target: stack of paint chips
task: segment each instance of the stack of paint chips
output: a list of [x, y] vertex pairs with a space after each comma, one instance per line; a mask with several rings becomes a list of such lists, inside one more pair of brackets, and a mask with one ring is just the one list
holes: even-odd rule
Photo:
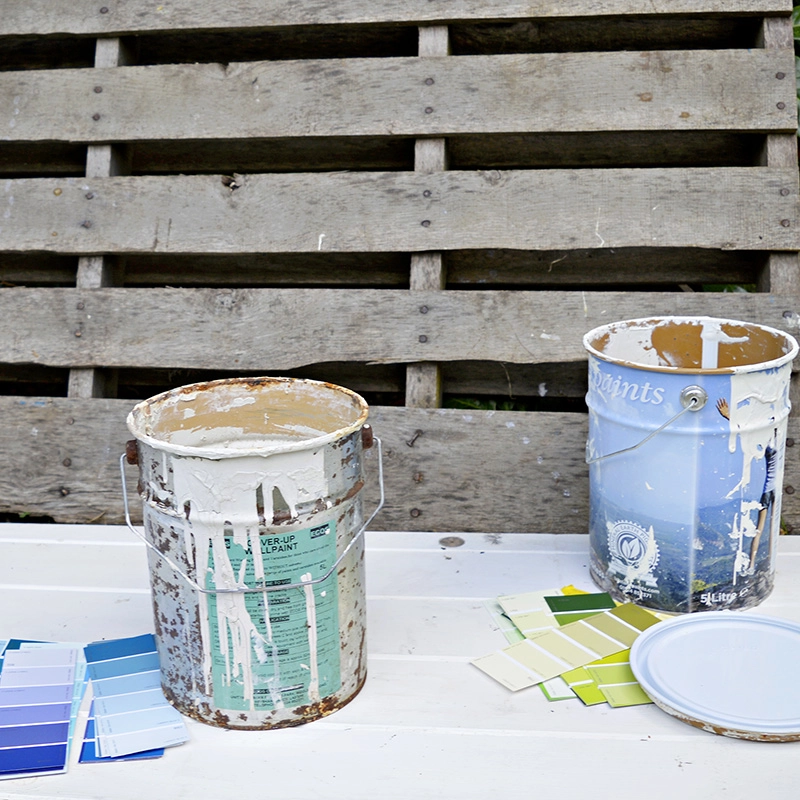
[[58, 773], [66, 771], [72, 734], [80, 701], [79, 685], [83, 685], [83, 670], [79, 665], [80, 648], [67, 646], [38, 647], [31, 643], [15, 640], [7, 640], [3, 643], [3, 658], [0, 667], [0, 778], [13, 778]]
[[181, 714], [167, 702], [161, 689], [160, 668], [154, 637], [148, 634], [132, 638], [98, 642], [85, 646], [85, 653], [94, 696], [92, 711], [97, 748], [99, 757], [121, 757], [182, 744], [189, 738]]
[[153, 635], [147, 635], [128, 639], [100, 642], [85, 646], [0, 639], [0, 779], [24, 777], [65, 772], [70, 762], [70, 752], [89, 678], [93, 694], [79, 758], [80, 763], [159, 757], [166, 747], [183, 743], [189, 738], [181, 715], [166, 702], [160, 687], [160, 671]]
[[501, 597], [487, 606], [511, 644], [499, 651], [474, 660], [473, 664], [513, 692], [538, 684], [548, 700], [580, 699], [587, 705], [603, 703], [616, 707], [651, 703], [650, 699], [637, 683], [629, 664], [630, 647], [641, 632], [660, 621], [655, 614], [631, 604], [617, 605], [607, 593], [589, 594], [566, 586], [563, 590], [549, 590]]

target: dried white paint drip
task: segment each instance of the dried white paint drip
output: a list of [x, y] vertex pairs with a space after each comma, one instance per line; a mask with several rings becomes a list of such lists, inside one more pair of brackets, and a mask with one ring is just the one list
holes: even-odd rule
[[749, 340], [749, 336], [735, 337], [730, 336], [722, 330], [723, 320], [710, 319], [702, 321], [701, 332], [702, 347], [701, 362], [701, 368], [709, 370], [718, 368], [718, 362], [719, 344], [743, 343]]
[[[312, 586], [304, 586], [303, 590], [305, 594], [310, 668], [310, 680], [308, 690], [309, 703], [320, 702], [317, 639], [316, 605]], [[312, 573], [306, 573], [300, 577], [302, 581], [312, 581]]]
[[[266, 630], [266, 640], [263, 647], [259, 639], [253, 640], [253, 646], [260, 663], [266, 663], [271, 657], [273, 668], [273, 675], [267, 682], [273, 706], [276, 710], [284, 708], [283, 698], [280, 692], [280, 667], [277, 644], [275, 644], [270, 617], [269, 593], [264, 591], [262, 598], [264, 609], [264, 619]], [[253, 527], [250, 531], [250, 549], [253, 555], [254, 578], [257, 583], [266, 579], [258, 529]], [[265, 652], [269, 647], [269, 653]]]
[[750, 564], [749, 548], [746, 552], [744, 546], [744, 538], [752, 539], [757, 534], [757, 528], [751, 513], [760, 509], [762, 505], [757, 501], [743, 501], [740, 505], [740, 511], [735, 517], [730, 537], [738, 540], [738, 546], [734, 564], [733, 579], [733, 585], [736, 585], [738, 576], [747, 574]]
[[[659, 367], [668, 366], [673, 366], [662, 359], [652, 344], [652, 329], [646, 328], [638, 329], [628, 324], [621, 324], [614, 329], [614, 335], [610, 336], [602, 351], [604, 357], [622, 363], [634, 365]], [[640, 335], [635, 337], [627, 333], [631, 329]]]
[[[728, 447], [731, 453], [735, 452], [737, 439], [741, 446], [743, 460], [741, 481], [726, 496], [731, 499], [737, 492], [742, 493], [739, 512], [735, 519], [731, 536], [738, 539], [739, 545], [734, 567], [733, 581], [735, 585], [737, 575], [744, 574], [752, 567], [749, 556], [743, 549], [744, 538], [756, 536], [756, 526], [750, 514], [762, 507], [759, 501], [745, 500], [743, 492], [750, 484], [752, 463], [757, 459], [764, 458], [766, 447], [771, 444], [774, 448], [784, 441], [786, 421], [789, 409], [788, 392], [789, 384], [785, 371], [791, 367], [787, 366], [772, 371], [736, 373], [731, 376], [731, 399], [729, 411], [730, 434]], [[782, 474], [782, 458], [778, 467]]]
[[773, 437], [773, 430], [783, 428], [789, 407], [787, 395], [788, 389], [785, 368], [771, 372], [754, 372], [736, 373], [731, 376], [731, 398], [729, 412], [730, 429], [729, 452], [735, 452], [738, 438], [743, 456], [742, 479], [726, 497], [731, 498], [735, 493], [749, 484], [752, 462], [764, 457], [764, 448]]
[[[225, 545], [225, 529], [231, 527], [235, 542], [246, 549], [259, 525], [256, 491], [260, 485], [264, 494], [265, 516], [272, 517], [272, 491], [277, 486], [295, 513], [298, 502], [325, 495], [324, 454], [320, 451], [277, 453], [267, 459], [253, 456], [218, 460], [175, 457], [172, 462], [176, 503], [180, 509], [189, 503], [190, 515], [186, 526], [191, 532], [193, 554], [187, 553], [201, 583], [205, 580], [209, 550], [214, 556], [214, 586], [218, 588], [243, 588], [244, 571], [235, 576]], [[257, 657], [270, 653], [274, 659], [277, 651], [270, 637], [264, 638], [251, 618], [246, 606], [244, 593], [216, 594], [217, 620], [220, 652], [225, 664], [225, 681], [229, 686], [234, 680], [241, 681], [245, 701], [254, 704], [252, 657], [254, 646], [258, 644]], [[206, 677], [210, 674], [211, 652], [207, 601], [204, 597], [202, 625]], [[273, 697], [278, 688], [277, 684], [269, 687]], [[260, 556], [260, 546], [251, 551]], [[263, 561], [257, 569], [263, 574]]]

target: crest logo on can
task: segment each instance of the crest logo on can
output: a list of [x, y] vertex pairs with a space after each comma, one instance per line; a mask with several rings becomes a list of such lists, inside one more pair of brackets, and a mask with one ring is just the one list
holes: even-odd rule
[[609, 526], [608, 543], [612, 569], [621, 578], [623, 591], [629, 591], [634, 583], [654, 588], [657, 584], [653, 571], [659, 560], [659, 551], [652, 526], [648, 531], [636, 523], [628, 520], [621, 520]]

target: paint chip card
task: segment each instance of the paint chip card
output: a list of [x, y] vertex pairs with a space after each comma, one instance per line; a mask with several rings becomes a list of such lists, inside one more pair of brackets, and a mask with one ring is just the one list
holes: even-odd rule
[[531, 638], [551, 629], [557, 626], [556, 620], [545, 599], [546, 596], [557, 596], [562, 593], [557, 588], [543, 591], [530, 592], [514, 595], [500, 596], [497, 601], [507, 616], [525, 637]]
[[588, 665], [585, 669], [607, 701], [613, 707], [622, 707], [636, 705], [648, 704], [653, 702], [640, 686], [631, 669], [629, 661], [630, 650], [625, 650], [613, 655]]
[[86, 646], [85, 651], [95, 699], [94, 731], [96, 744], [96, 755], [103, 757], [116, 757], [181, 744], [188, 740], [188, 732], [180, 713], [168, 703], [160, 689], [160, 670], [154, 637], [150, 634], [144, 636], [92, 643]]
[[75, 684], [79, 651], [73, 647], [54, 647], [26, 650], [6, 646], [0, 677], [0, 778], [12, 778], [66, 772], [74, 704]]
[[564, 680], [563, 676], [559, 676], [543, 682], [539, 685], [543, 694], [550, 702], [572, 699], [576, 699], [577, 696], [568, 683]]
[[558, 625], [562, 626], [567, 624], [601, 612], [615, 608], [616, 604], [608, 593], [593, 593], [588, 594], [565, 596], [548, 596], [544, 598]]
[[496, 600], [485, 600], [484, 607], [490, 615], [496, 627], [504, 636], [509, 643], [513, 643], [521, 641], [525, 637], [519, 630], [500, 605]]
[[543, 633], [535, 638], [511, 645], [502, 650], [474, 660], [471, 663], [511, 690], [517, 691], [553, 678], [602, 658], [629, 648], [640, 632], [659, 621], [657, 617], [645, 610], [628, 603]]
[[88, 718], [79, 759], [80, 763], [108, 763], [123, 760], [139, 760], [160, 758], [164, 753], [164, 748], [153, 749], [118, 757], [103, 757], [99, 755], [99, 747], [96, 736], [94, 712], [94, 701], [93, 701]]

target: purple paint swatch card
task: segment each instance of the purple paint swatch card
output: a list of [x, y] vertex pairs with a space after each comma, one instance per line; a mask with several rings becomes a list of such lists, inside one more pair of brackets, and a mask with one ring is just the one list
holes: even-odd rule
[[70, 722], [78, 656], [77, 648], [12, 649], [6, 647], [0, 677], [0, 779], [62, 772], [66, 771], [70, 737]]

